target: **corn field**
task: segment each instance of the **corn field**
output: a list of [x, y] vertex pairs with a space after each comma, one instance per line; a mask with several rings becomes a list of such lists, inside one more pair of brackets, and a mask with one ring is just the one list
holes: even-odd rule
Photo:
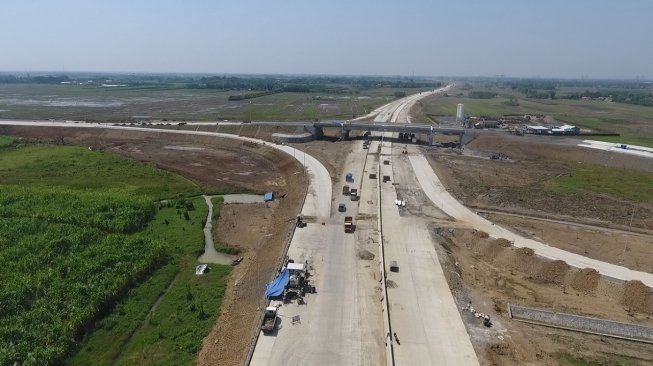
[[0, 186], [0, 365], [45, 365], [60, 364], [76, 341], [98, 318], [108, 313], [115, 302], [146, 275], [166, 262], [165, 243], [152, 240], [138, 233], [155, 215], [156, 207], [148, 197], [130, 195], [120, 191], [90, 192], [55, 188], [49, 189], [8, 186]]

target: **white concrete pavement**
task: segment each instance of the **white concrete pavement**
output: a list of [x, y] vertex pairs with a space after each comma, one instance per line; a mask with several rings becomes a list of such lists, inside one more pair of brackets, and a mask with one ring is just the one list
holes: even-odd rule
[[[344, 234], [344, 216], [357, 216], [358, 202], [353, 202], [347, 197], [339, 195], [342, 185], [346, 184], [353, 188], [361, 189], [363, 162], [366, 155], [356, 150], [364, 151], [361, 142], [355, 144], [354, 152], [348, 156], [344, 164], [344, 171], [354, 173], [354, 182], [344, 182], [344, 177], [338, 177], [334, 192], [334, 203], [331, 217], [310, 224], [305, 228], [296, 230], [287, 255], [298, 263], [308, 262], [313, 276], [309, 279], [316, 287], [317, 293], [306, 295], [307, 305], [283, 304], [279, 309], [279, 315], [282, 320], [280, 329], [272, 336], [260, 335], [250, 364], [256, 366], [267, 365], [385, 365], [385, 355], [381, 314], [373, 267], [361, 265], [357, 259], [357, 246], [358, 234]], [[336, 208], [341, 201], [348, 205], [345, 213], [338, 212]], [[292, 324], [293, 316], [299, 316], [300, 322]]]
[[454, 84], [450, 84], [440, 88], [430, 91], [426, 91], [411, 95], [391, 102], [375, 109], [371, 112], [363, 116], [358, 117], [352, 120], [354, 121], [363, 120], [374, 117], [374, 122], [396, 122], [399, 120], [405, 120], [409, 122], [408, 115], [409, 111], [418, 100], [437, 93], [445, 92], [454, 86]]
[[395, 335], [394, 357], [396, 365], [479, 365], [478, 360], [443, 272], [425, 220], [417, 217], [402, 217], [394, 201], [397, 197], [394, 184], [407, 184], [407, 182], [396, 182], [396, 169], [410, 169], [410, 165], [400, 161], [400, 156], [390, 156], [390, 143], [385, 142], [381, 159], [390, 161], [389, 165], [381, 164], [381, 175], [390, 177], [392, 181], [382, 184], [382, 213], [385, 259], [387, 267], [393, 260], [399, 264], [399, 272], [392, 272], [386, 267], [388, 286], [388, 296], [392, 329]]
[[520, 236], [504, 228], [494, 224], [470, 210], [455, 199], [446, 189], [426, 159], [423, 155], [411, 155], [409, 158], [414, 171], [422, 188], [431, 201], [435, 205], [454, 218], [478, 230], [486, 231], [490, 236], [497, 238], [504, 238], [514, 242], [515, 247], [527, 247], [533, 249], [536, 254], [553, 260], [562, 260], [571, 266], [579, 268], [593, 268], [603, 275], [621, 280], [639, 280], [649, 287], [653, 287], [653, 274], [633, 270], [620, 266], [593, 259], [559, 249], [531, 239]]
[[618, 153], [624, 154], [635, 155], [648, 158], [653, 158], [653, 148], [627, 144], [621, 144], [601, 141], [589, 140], [584, 140], [576, 145], [578, 146], [588, 148], [596, 149]]

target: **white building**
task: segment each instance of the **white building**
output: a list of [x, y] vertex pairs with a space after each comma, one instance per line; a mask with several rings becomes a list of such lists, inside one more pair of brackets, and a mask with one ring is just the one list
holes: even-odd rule
[[464, 122], [465, 118], [464, 111], [464, 104], [458, 104], [457, 106], [456, 121], [459, 122]]

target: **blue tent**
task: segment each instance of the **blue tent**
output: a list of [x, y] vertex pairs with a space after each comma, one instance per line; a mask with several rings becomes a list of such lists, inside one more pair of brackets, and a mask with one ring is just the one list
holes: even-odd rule
[[289, 282], [289, 272], [287, 269], [282, 272], [272, 281], [266, 285], [266, 289], [265, 294], [267, 298], [270, 298], [278, 296], [282, 294], [284, 289]]
[[266, 192], [264, 195], [264, 201], [267, 202], [272, 201], [274, 198], [273, 192]]

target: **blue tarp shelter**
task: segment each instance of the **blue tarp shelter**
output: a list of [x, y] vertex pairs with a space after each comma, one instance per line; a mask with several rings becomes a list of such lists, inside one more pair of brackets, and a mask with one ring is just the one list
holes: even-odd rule
[[287, 269], [282, 272], [272, 281], [266, 285], [266, 289], [265, 294], [268, 299], [274, 297], [278, 296], [282, 294], [284, 289], [289, 282], [289, 272]]
[[264, 195], [264, 201], [266, 202], [273, 201], [274, 197], [274, 196], [273, 192], [266, 192]]

